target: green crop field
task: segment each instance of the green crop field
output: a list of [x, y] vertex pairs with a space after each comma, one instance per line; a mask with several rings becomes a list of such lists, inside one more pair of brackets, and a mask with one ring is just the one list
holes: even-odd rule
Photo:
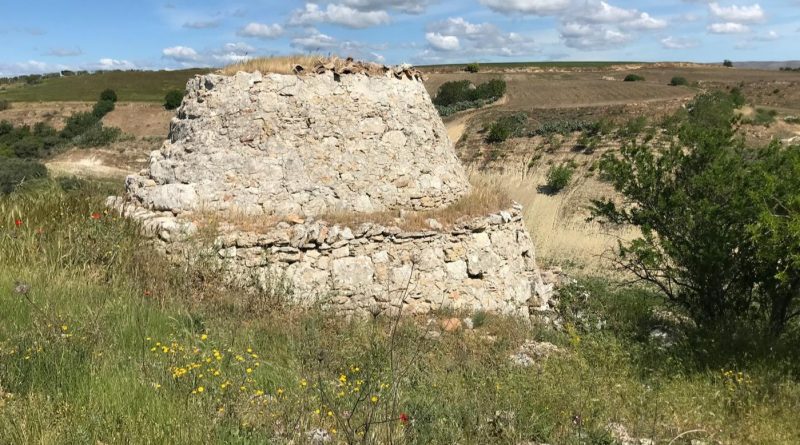
[[155, 102], [163, 101], [166, 93], [171, 90], [176, 89], [183, 90], [187, 81], [195, 75], [209, 72], [209, 69], [189, 69], [174, 71], [125, 71], [101, 72], [85, 75], [45, 79], [40, 83], [31, 85], [21, 84], [7, 85], [0, 87], [0, 100], [6, 100], [20, 102], [55, 101], [95, 101], [103, 90], [110, 88], [116, 91], [120, 101]]

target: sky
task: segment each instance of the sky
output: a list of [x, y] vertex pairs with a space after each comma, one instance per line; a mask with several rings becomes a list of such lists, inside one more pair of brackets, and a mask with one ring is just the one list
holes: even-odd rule
[[683, 0], [345, 0], [261, 0], [239, 1], [190, 0], [30, 0], [24, 1], [0, 0], [0, 77], [78, 69], [174, 69], [203, 66], [221, 66], [253, 57], [304, 53], [333, 54], [392, 64], [409, 63], [418, 65], [445, 63], [532, 61], [673, 61], [716, 62], [722, 60], [788, 60], [800, 58], [800, 0], [729, 1]]

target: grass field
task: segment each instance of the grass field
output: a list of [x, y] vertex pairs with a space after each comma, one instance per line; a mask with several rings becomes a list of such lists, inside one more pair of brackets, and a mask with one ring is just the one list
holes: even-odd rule
[[[798, 371], [794, 336], [772, 350], [721, 334], [699, 343], [678, 328], [670, 345], [648, 335], [655, 326], [669, 330], [651, 314], [657, 302], [648, 291], [586, 278], [562, 297], [565, 331], [496, 316], [471, 313], [477, 329], [434, 335], [423, 319], [343, 320], [315, 309], [299, 310], [286, 304], [286, 292], [252, 293], [224, 286], [217, 270], [201, 261], [184, 268], [172, 268], [139, 237], [135, 225], [103, 212], [102, 199], [119, 186], [86, 182], [68, 192], [46, 183], [0, 200], [0, 436], [0, 444], [166, 443], [311, 443], [308, 433], [322, 427], [336, 443], [503, 444], [542, 442], [562, 444], [612, 444], [609, 423], [623, 424], [632, 436], [651, 438], [657, 443], [688, 444], [695, 438], [711, 443], [790, 444], [800, 440], [800, 386], [792, 376]], [[515, 366], [509, 358], [527, 340], [554, 342], [560, 351], [530, 367]]]
[[[479, 66], [484, 69], [505, 69], [528, 68], [604, 68], [615, 66], [635, 64], [637, 65], [646, 64], [646, 62], [600, 61], [548, 61], [546, 62], [520, 62], [498, 63], [479, 63]], [[468, 63], [462, 64], [425, 65], [418, 67], [423, 70], [438, 71], [463, 70]]]
[[102, 91], [108, 88], [115, 90], [118, 95], [119, 101], [162, 102], [166, 93], [171, 90], [183, 90], [188, 80], [195, 75], [209, 72], [208, 68], [172, 71], [124, 71], [102, 72], [92, 74], [75, 76], [46, 79], [39, 84], [6, 86], [5, 90], [0, 90], [0, 100], [8, 100], [14, 102], [67, 101], [85, 101], [92, 102], [96, 101]]

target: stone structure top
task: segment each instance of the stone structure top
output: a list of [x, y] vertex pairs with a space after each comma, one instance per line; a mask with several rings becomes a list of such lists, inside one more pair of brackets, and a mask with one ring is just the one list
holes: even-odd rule
[[377, 70], [344, 65], [313, 67], [314, 73], [292, 74], [268, 74], [240, 72], [231, 76], [212, 74], [197, 76], [188, 82], [186, 97], [171, 124], [169, 138], [161, 149], [151, 154], [149, 168], [127, 179], [128, 199], [154, 211], [171, 211], [176, 214], [193, 211], [234, 212], [252, 215], [289, 215], [314, 216], [339, 212], [373, 212], [391, 210], [425, 210], [446, 207], [469, 193], [469, 182], [440, 118], [417, 74], [407, 67]]

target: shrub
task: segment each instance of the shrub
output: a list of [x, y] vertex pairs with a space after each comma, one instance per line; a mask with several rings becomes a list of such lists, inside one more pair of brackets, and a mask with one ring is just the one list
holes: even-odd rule
[[20, 158], [30, 158], [37, 157], [44, 146], [42, 141], [40, 138], [33, 136], [28, 136], [17, 141], [12, 145], [12, 149], [15, 155]]
[[757, 108], [754, 115], [751, 119], [747, 122], [753, 125], [757, 125], [769, 127], [773, 123], [774, 123], [778, 114], [776, 110], [768, 110], [761, 108]]
[[589, 131], [600, 130], [600, 127], [597, 122], [578, 120], [558, 120], [544, 123], [534, 130], [530, 132], [530, 136], [541, 136], [548, 137], [557, 134], [566, 135], [574, 132], [583, 131]]
[[499, 79], [495, 79], [480, 85], [475, 86], [468, 80], [455, 81], [447, 82], [441, 85], [433, 101], [435, 105], [443, 107], [453, 106], [459, 103], [496, 100], [504, 95], [507, 87], [505, 81]]
[[11, 102], [10, 102], [7, 100], [0, 100], [0, 111], [2, 111], [7, 110], [11, 108]]
[[82, 147], [96, 147], [108, 145], [116, 141], [121, 135], [121, 129], [114, 127], [105, 127], [99, 122], [90, 127], [83, 133], [75, 138], [73, 142]]
[[547, 174], [546, 188], [549, 193], [556, 194], [563, 190], [565, 188], [571, 183], [573, 174], [574, 172], [572, 166], [568, 164], [562, 164], [560, 165], [551, 167]]
[[102, 119], [105, 115], [114, 110], [115, 106], [114, 101], [104, 99], [97, 102], [94, 106], [92, 111], [92, 115], [98, 119]]
[[481, 99], [485, 100], [498, 99], [505, 95], [507, 89], [507, 85], [505, 81], [498, 79], [494, 79], [478, 86], [475, 91], [476, 99], [481, 100]]
[[480, 71], [480, 67], [478, 63], [470, 63], [472, 64], [468, 64], [465, 68], [465, 71], [471, 73], [477, 73]]
[[737, 87], [733, 87], [730, 91], [730, 97], [735, 107], [736, 108], [740, 108], [746, 104], [746, 99], [742, 93], [741, 88]]
[[679, 130], [679, 143], [664, 147], [633, 143], [624, 145], [618, 154], [607, 154], [600, 163], [603, 175], [625, 199], [622, 205], [606, 200], [593, 202], [593, 216], [601, 221], [634, 226], [641, 230], [641, 238], [619, 245], [616, 262], [618, 266], [659, 289], [663, 297], [686, 310], [703, 328], [724, 329], [745, 325], [763, 329], [763, 333], [773, 338], [781, 334], [791, 318], [800, 316], [800, 228], [800, 152], [773, 144], [762, 150], [749, 150], [736, 135], [734, 105], [731, 95], [717, 92], [699, 96], [689, 108], [688, 117]]
[[643, 76], [635, 74], [628, 74], [624, 79], [625, 82], [629, 82], [644, 81], [645, 79]]
[[79, 112], [71, 115], [67, 120], [64, 128], [61, 132], [61, 136], [66, 139], [70, 140], [86, 132], [90, 128], [98, 123], [98, 118], [91, 112]]
[[166, 94], [165, 99], [164, 107], [168, 110], [172, 110], [176, 109], [181, 106], [183, 100], [184, 94], [182, 91], [176, 90], [171, 90]]
[[32, 160], [12, 158], [0, 158], [0, 193], [7, 194], [12, 192], [21, 184], [27, 181], [47, 177], [47, 170], [44, 165], [36, 161]]
[[488, 129], [488, 133], [486, 137], [486, 142], [491, 143], [500, 143], [512, 137], [519, 136], [522, 132], [527, 121], [527, 115], [523, 113], [519, 113], [517, 114], [503, 117], [494, 122]]
[[116, 92], [111, 89], [107, 89], [100, 93], [100, 101], [117, 102], [118, 98]]
[[686, 86], [689, 84], [687, 79], [684, 77], [676, 76], [671, 79], [670, 84], [672, 86]]
[[723, 61], [723, 66], [726, 67], [730, 68], [734, 66], [732, 61], [727, 59]]

